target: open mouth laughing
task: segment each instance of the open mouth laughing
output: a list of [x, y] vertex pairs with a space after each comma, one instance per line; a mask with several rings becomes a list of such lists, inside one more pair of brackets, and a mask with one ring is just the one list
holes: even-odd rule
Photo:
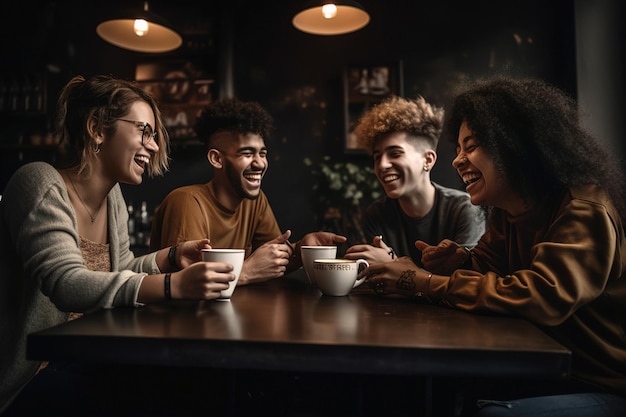
[[476, 182], [482, 178], [482, 175], [479, 173], [467, 173], [462, 175], [462, 179], [466, 187]]
[[244, 174], [244, 178], [248, 181], [254, 183], [260, 183], [261, 180], [263, 175], [261, 172], [257, 172], [253, 173], [248, 173]]
[[135, 163], [141, 167], [143, 169], [145, 169], [146, 166], [149, 162], [149, 157], [148, 157], [144, 155], [139, 155], [134, 158]]
[[384, 176], [383, 175], [382, 181], [383, 179], [383, 183], [389, 183], [399, 179], [400, 177], [396, 174], [389, 174]]

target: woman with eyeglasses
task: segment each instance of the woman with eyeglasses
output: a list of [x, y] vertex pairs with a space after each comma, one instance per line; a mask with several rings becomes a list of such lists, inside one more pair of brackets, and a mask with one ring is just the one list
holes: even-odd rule
[[[98, 76], [88, 79], [78, 76], [70, 80], [60, 93], [57, 112], [57, 134], [60, 142], [56, 167], [42, 161], [26, 164], [15, 172], [5, 189], [0, 204], [0, 357], [0, 414], [32, 379], [47, 378], [59, 382], [54, 373], [62, 374], [60, 364], [50, 364], [41, 371], [39, 362], [26, 360], [26, 336], [30, 333], [62, 323], [72, 316], [118, 307], [138, 307], [144, 304], [174, 299], [214, 300], [234, 277], [228, 264], [201, 262], [201, 249], [210, 247], [208, 239], [187, 242], [136, 258], [129, 248], [128, 212], [119, 184], [141, 184], [144, 175], [161, 175], [167, 171], [169, 138], [155, 100], [135, 83], [106, 76]], [[25, 399], [14, 401], [21, 407], [37, 407], [37, 395], [24, 395]], [[24, 414], [24, 408], [18, 408], [13, 414]]]
[[482, 381], [471, 381], [465, 386], [466, 412], [477, 411], [480, 417], [562, 416], [617, 417], [626, 415], [626, 239], [624, 227], [626, 219], [625, 180], [619, 161], [582, 127], [576, 102], [562, 91], [539, 80], [498, 77], [478, 83], [457, 96], [448, 112], [443, 134], [456, 146], [457, 155], [452, 163], [465, 185], [472, 203], [489, 209], [487, 231], [470, 252], [448, 239], [433, 247], [419, 241], [415, 244], [422, 252], [424, 271], [405, 258], [383, 264], [375, 264], [363, 272], [370, 276], [370, 285], [378, 294], [414, 297], [426, 302], [474, 313], [504, 315], [528, 319], [572, 352], [571, 378], [567, 380], [548, 380]]

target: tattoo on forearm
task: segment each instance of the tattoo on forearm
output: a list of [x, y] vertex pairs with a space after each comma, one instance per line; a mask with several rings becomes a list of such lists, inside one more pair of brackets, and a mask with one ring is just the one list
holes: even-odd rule
[[405, 270], [401, 275], [396, 284], [398, 289], [402, 290], [415, 291], [416, 287], [415, 279], [416, 275], [416, 272], [412, 270]]

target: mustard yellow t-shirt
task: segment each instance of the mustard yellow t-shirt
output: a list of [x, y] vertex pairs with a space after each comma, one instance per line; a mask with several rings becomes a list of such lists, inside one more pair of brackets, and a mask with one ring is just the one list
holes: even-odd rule
[[281, 232], [266, 195], [261, 191], [258, 199], [244, 199], [235, 211], [231, 211], [220, 204], [216, 199], [212, 181], [205, 184], [198, 184], [180, 187], [170, 192], [159, 206], [153, 219], [150, 242], [150, 251], [156, 250], [176, 244], [183, 241], [209, 238], [212, 248], [231, 248], [246, 249], [246, 258], [260, 245], [279, 236]]

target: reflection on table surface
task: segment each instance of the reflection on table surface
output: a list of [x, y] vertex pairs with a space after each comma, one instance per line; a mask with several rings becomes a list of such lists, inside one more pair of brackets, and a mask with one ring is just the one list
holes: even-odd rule
[[146, 306], [138, 309], [117, 309], [99, 312], [29, 336], [28, 353], [30, 358], [46, 360], [53, 359], [114, 360], [136, 363], [207, 366], [259, 369], [422, 375], [540, 375], [561, 377], [569, 374], [570, 352], [528, 322], [518, 319], [475, 315], [437, 306], [418, 304], [412, 300], [377, 297], [364, 285], [345, 297], [324, 296], [298, 275], [236, 288], [230, 301], [177, 301]]

